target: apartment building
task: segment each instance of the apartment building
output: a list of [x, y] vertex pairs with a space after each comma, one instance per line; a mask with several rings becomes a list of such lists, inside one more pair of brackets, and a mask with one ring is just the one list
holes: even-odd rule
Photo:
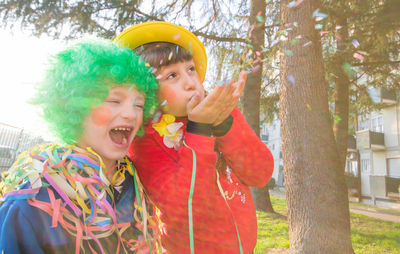
[[280, 186], [284, 186], [284, 181], [283, 166], [281, 142], [280, 124], [280, 120], [277, 118], [275, 118], [272, 123], [265, 123], [261, 124], [260, 129], [261, 140], [265, 143], [271, 152], [273, 156], [274, 160], [274, 170], [272, 176], [275, 180], [276, 185]]
[[[376, 92], [378, 102], [385, 106], [379, 111], [358, 117], [358, 129], [355, 136], [356, 140], [356, 151], [349, 145], [349, 153], [346, 171], [359, 174], [353, 174], [357, 177], [360, 177], [361, 198], [366, 202], [375, 204], [382, 201], [396, 203], [400, 202], [399, 190], [400, 184], [400, 103], [395, 91], [390, 91], [383, 89], [377, 89]], [[359, 164], [359, 171], [357, 168]]]
[[[349, 135], [348, 144], [348, 150], [346, 164], [346, 172], [353, 177], [358, 194], [362, 202], [372, 204], [377, 204], [383, 206], [400, 207], [399, 187], [400, 183], [400, 102], [395, 92], [382, 89], [377, 89], [375, 95], [374, 102], [383, 104], [384, 108], [378, 112], [373, 112], [363, 116], [359, 116], [358, 123], [358, 129], [354, 135]], [[263, 123], [260, 127], [260, 133], [262, 141], [266, 144], [271, 151], [273, 155], [275, 163], [273, 176], [278, 186], [284, 186], [283, 173], [283, 167], [281, 143], [280, 122], [276, 117], [271, 124]]]

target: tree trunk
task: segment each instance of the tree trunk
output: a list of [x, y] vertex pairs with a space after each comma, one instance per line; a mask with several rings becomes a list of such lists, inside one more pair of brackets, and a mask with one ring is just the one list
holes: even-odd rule
[[[281, 63], [280, 109], [283, 157], [284, 162], [290, 245], [290, 253], [353, 253], [350, 235], [350, 226], [347, 191], [344, 181], [344, 175], [339, 173], [340, 164], [331, 123], [328, 105], [327, 83], [324, 78], [324, 69], [320, 39], [318, 34], [314, 27], [315, 23], [312, 17], [312, 13], [321, 6], [318, 0], [303, 1], [299, 6], [292, 8], [287, 7], [290, 0], [284, 0], [281, 5], [282, 24], [289, 24], [298, 23], [298, 27], [289, 32], [288, 40], [281, 43], [282, 51], [287, 53], [281, 55]], [[291, 42], [297, 35], [302, 35], [302, 40], [294, 46]], [[309, 40], [313, 41], [310, 46], [303, 47]]]
[[[261, 61], [251, 72], [248, 77], [244, 91], [243, 102], [243, 107], [244, 115], [248, 123], [258, 136], [260, 135], [260, 94], [262, 78], [262, 71], [263, 69]], [[258, 57], [256, 52], [261, 53], [264, 45], [264, 23], [260, 22], [256, 19], [257, 14], [262, 14], [260, 15], [265, 21], [265, 11], [266, 5], [265, 0], [251, 0], [250, 15], [249, 19], [251, 25], [249, 39], [252, 46], [252, 59], [256, 59]], [[262, 188], [252, 188], [252, 194], [255, 204], [257, 210], [268, 212], [274, 212], [270, 199], [268, 187], [266, 186]]]
[[347, 58], [346, 53], [349, 50], [345, 48], [348, 43], [348, 31], [347, 22], [345, 17], [338, 17], [338, 25], [343, 26], [338, 32], [341, 39], [337, 39], [338, 50], [336, 56], [336, 74], [337, 78], [335, 84], [334, 90], [335, 106], [335, 112], [333, 129], [334, 133], [339, 156], [340, 166], [339, 170], [344, 174], [347, 154], [348, 140], [348, 130], [349, 108], [349, 89], [350, 83], [349, 78], [346, 73], [344, 69], [342, 68], [343, 64], [347, 62], [346, 59]]

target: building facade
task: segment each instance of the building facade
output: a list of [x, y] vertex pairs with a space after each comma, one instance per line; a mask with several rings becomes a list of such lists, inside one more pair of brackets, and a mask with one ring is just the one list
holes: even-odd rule
[[[362, 202], [376, 205], [394, 207], [400, 207], [400, 198], [399, 194], [400, 180], [400, 104], [399, 99], [394, 91], [389, 91], [380, 88], [376, 92], [377, 98], [373, 98], [375, 102], [385, 106], [379, 111], [358, 117], [358, 127], [354, 135], [349, 135], [348, 144], [348, 150], [346, 164], [346, 180], [350, 189], [350, 193], [359, 198]], [[260, 127], [260, 133], [262, 141], [266, 144], [273, 154], [275, 164], [274, 169], [273, 176], [278, 186], [284, 186], [283, 167], [281, 143], [280, 122], [277, 118], [271, 123], [263, 123]]]

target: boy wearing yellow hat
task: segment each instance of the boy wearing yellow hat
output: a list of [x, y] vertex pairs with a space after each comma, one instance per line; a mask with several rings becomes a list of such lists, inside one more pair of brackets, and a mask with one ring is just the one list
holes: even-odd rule
[[241, 73], [238, 81], [218, 86], [206, 97], [202, 83], [206, 74], [207, 60], [204, 47], [197, 37], [182, 27], [165, 22], [148, 22], [128, 28], [116, 37], [116, 42], [130, 47], [151, 66], [159, 82], [158, 98], [161, 105], [161, 115], [145, 126], [145, 136], [134, 141], [128, 152], [150, 197], [160, 209], [162, 223], [162, 245], [168, 253], [252, 253], [257, 240], [257, 224], [255, 210], [249, 186], [263, 187], [272, 175], [273, 161], [271, 153], [253, 132], [236, 106], [246, 80], [246, 72]]

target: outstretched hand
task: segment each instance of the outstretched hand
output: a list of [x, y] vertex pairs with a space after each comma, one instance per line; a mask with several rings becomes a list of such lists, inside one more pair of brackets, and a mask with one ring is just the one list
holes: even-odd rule
[[237, 104], [239, 99], [242, 94], [246, 81], [247, 77], [247, 71], [242, 71], [239, 75], [239, 79], [236, 83], [232, 80], [227, 84], [221, 86], [217, 86], [205, 99], [201, 101], [200, 95], [196, 93], [190, 100], [187, 105], [188, 119], [195, 122], [211, 124], [215, 126], [223, 122], [229, 115]]

